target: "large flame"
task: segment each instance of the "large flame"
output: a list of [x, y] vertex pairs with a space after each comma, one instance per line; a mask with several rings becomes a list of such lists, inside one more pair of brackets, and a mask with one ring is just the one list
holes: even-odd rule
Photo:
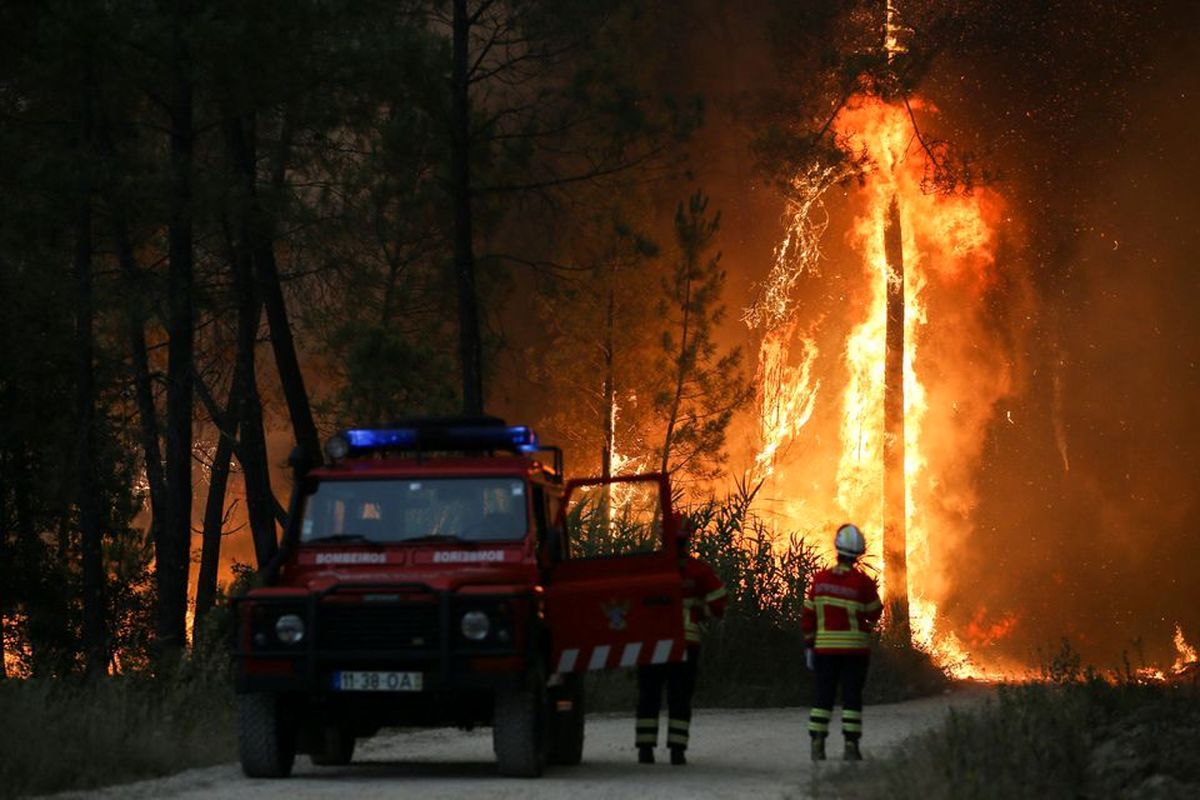
[[[849, 238], [861, 258], [861, 281], [838, 312], [854, 321], [837, 346], [840, 363], [819, 368], [817, 334], [801, 329], [792, 292], [801, 274], [817, 272], [819, 236], [827, 222], [819, 198], [840, 175], [810, 171], [796, 178], [788, 232], [760, 301], [746, 317], [765, 328], [759, 361], [762, 445], [756, 466], [759, 477], [772, 477], [776, 509], [793, 527], [818, 531], [849, 518], [871, 533], [866, 564], [882, 564], [885, 330], [888, 283], [899, 278], [890, 272], [884, 249], [885, 219], [894, 197], [903, 234], [905, 311], [904, 395], [908, 586], [914, 642], [955, 675], [982, 676], [991, 672], [972, 660], [957, 637], [939, 629], [938, 605], [948, 589], [933, 554], [967, 538], [975, 499], [974, 473], [997, 402], [1012, 390], [1010, 359], [1003, 341], [985, 321], [985, 294], [995, 282], [997, 229], [1004, 207], [1001, 196], [985, 188], [966, 194], [932, 194], [922, 191], [926, 165], [907, 106], [864, 95], [851, 101], [833, 123], [841, 144], [862, 167], [859, 212]], [[821, 403], [838, 405], [836, 419], [829, 413], [799, 457], [819, 459], [835, 442], [836, 480], [830, 485], [775, 473], [782, 454], [816, 416]], [[988, 627], [988, 644], [1008, 634], [1015, 623], [1010, 611]], [[841, 388], [840, 395], [821, 395], [822, 379]], [[916, 100], [909, 105], [933, 113]]]

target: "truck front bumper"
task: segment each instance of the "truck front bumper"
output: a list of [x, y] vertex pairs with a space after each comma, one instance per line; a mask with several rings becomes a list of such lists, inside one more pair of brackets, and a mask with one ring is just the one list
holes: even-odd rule
[[[260, 597], [235, 601], [234, 614], [238, 623], [233, 645], [238, 693], [275, 692], [315, 694], [335, 693], [334, 672], [351, 670], [421, 673], [423, 692], [494, 690], [519, 683], [537, 656], [536, 609], [531, 597], [509, 594], [459, 596], [452, 592], [435, 592], [423, 586], [420, 602], [337, 602], [347, 596], [338, 587], [300, 599], [293, 597]], [[503, 609], [509, 616], [504, 639], [493, 636], [481, 642], [468, 641], [459, 631], [463, 609]], [[287, 646], [273, 636], [274, 621], [283, 614], [295, 614], [305, 621], [303, 640]], [[413, 587], [378, 586], [382, 596], [391, 598], [400, 588], [411, 591]], [[362, 597], [367, 587], [353, 586], [355, 594]]]

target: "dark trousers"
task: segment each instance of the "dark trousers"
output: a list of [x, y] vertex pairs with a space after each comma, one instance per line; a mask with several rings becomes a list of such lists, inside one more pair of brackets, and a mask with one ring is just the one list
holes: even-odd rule
[[696, 683], [701, 648], [697, 645], [689, 645], [687, 652], [687, 661], [638, 667], [638, 700], [636, 714], [636, 745], [652, 747], [657, 746], [658, 732], [658, 719], [664, 685], [666, 689], [669, 716], [667, 742], [669, 746], [684, 748], [688, 745], [693, 695]]
[[839, 686], [841, 690], [842, 706], [842, 731], [845, 739], [856, 741], [861, 738], [862, 728], [863, 689], [869, 666], [869, 654], [855, 655], [831, 655], [814, 654], [815, 678], [814, 697], [810, 713], [809, 732], [812, 737], [828, 735], [832, 717], [832, 712]]

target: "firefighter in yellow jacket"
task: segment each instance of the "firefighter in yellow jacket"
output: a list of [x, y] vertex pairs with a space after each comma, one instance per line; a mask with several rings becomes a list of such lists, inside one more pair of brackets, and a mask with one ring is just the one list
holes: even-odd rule
[[875, 580], [857, 568], [856, 563], [866, 549], [864, 537], [858, 528], [851, 524], [844, 524], [838, 528], [835, 538], [837, 565], [816, 573], [808, 589], [802, 617], [807, 667], [815, 673], [814, 693], [809, 722], [812, 760], [825, 760], [825, 745], [831, 723], [835, 698], [840, 686], [842, 701], [841, 727], [844, 740], [844, 759], [861, 760], [859, 744], [862, 733], [862, 696], [870, 658], [870, 633], [881, 616], [882, 606]]
[[658, 735], [658, 720], [664, 686], [668, 702], [668, 724], [667, 739], [672, 765], [686, 765], [685, 752], [689, 743], [692, 701], [700, 658], [702, 629], [707, 621], [723, 616], [727, 603], [727, 591], [710, 565], [688, 554], [692, 529], [681, 528], [679, 543], [679, 564], [683, 582], [683, 608], [685, 637], [687, 642], [687, 658], [684, 662], [641, 666], [638, 670], [638, 699], [636, 713], [636, 743], [639, 763], [653, 764]]

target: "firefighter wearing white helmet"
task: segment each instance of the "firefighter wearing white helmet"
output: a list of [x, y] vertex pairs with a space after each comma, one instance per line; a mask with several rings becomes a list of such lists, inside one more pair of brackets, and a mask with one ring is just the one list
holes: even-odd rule
[[832, 720], [834, 703], [840, 687], [842, 704], [841, 728], [844, 740], [844, 757], [848, 760], [861, 760], [859, 744], [862, 733], [862, 694], [869, 664], [870, 650], [870, 634], [883, 611], [876, 581], [857, 567], [857, 562], [866, 550], [865, 537], [856, 525], [845, 523], [837, 529], [834, 541], [838, 564], [815, 574], [807, 591], [802, 618], [807, 666], [814, 674], [814, 697], [810, 713], [809, 726], [812, 760], [825, 760], [825, 745]]

